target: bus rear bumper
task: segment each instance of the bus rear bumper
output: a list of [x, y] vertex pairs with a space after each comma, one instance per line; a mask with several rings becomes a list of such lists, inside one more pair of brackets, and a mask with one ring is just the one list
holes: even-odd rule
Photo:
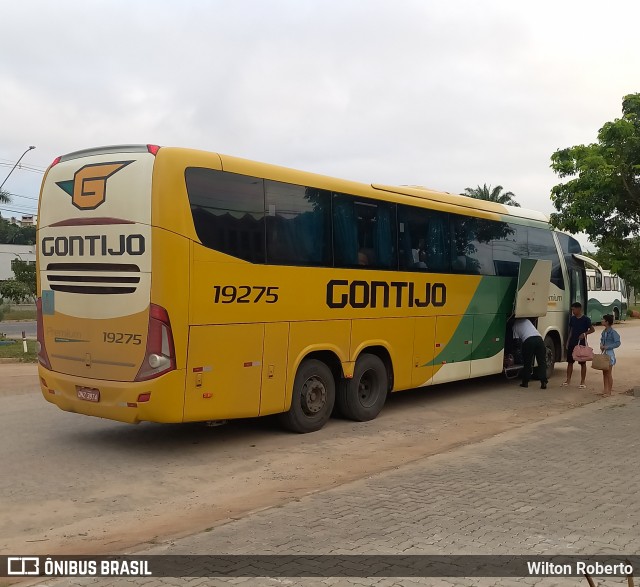
[[[129, 423], [138, 423], [142, 421], [165, 423], [178, 423], [183, 421], [184, 397], [183, 391], [185, 374], [184, 370], [175, 370], [151, 381], [135, 382], [124, 382], [96, 380], [54, 372], [39, 365], [40, 385], [44, 398], [65, 411], [99, 417]], [[92, 399], [81, 399], [81, 396]]]

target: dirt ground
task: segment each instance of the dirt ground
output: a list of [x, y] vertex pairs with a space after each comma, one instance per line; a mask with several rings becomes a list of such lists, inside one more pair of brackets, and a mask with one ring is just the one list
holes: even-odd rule
[[[42, 399], [37, 383], [37, 367], [26, 364], [1, 364], [0, 369], [0, 461], [4, 464], [0, 483], [0, 550], [12, 554], [88, 554], [129, 552], [155, 542], [203, 531], [252, 511], [277, 506], [318, 491], [451, 450], [594, 401], [616, 401], [599, 397], [603, 382], [600, 372], [589, 369], [586, 389], [579, 389], [576, 375], [570, 388], [561, 387], [567, 364], [559, 364], [547, 390], [541, 390], [535, 381], [527, 390], [499, 376], [393, 394], [379, 418], [366, 424], [334, 419], [321, 431], [303, 436], [282, 432], [272, 418], [237, 421], [215, 429], [201, 424], [169, 425], [145, 424], [133, 426], [62, 412]], [[634, 367], [640, 344], [640, 321], [632, 321], [616, 326], [623, 340], [614, 374], [614, 393], [624, 393], [638, 384]], [[591, 342], [597, 347], [599, 330]]]

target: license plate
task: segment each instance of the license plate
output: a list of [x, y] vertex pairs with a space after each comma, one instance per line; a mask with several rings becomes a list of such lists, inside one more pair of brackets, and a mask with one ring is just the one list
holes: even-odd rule
[[100, 390], [93, 388], [77, 387], [77, 397], [82, 400], [94, 402], [99, 402], [100, 398]]

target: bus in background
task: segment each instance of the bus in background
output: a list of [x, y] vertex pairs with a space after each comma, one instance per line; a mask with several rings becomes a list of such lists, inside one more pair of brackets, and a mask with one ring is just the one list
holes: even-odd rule
[[39, 203], [38, 250], [38, 328], [40, 384], [45, 398], [63, 410], [132, 423], [206, 421], [279, 414], [284, 426], [299, 433], [320, 429], [334, 411], [359, 422], [377, 417], [388, 393], [503, 372], [505, 352], [510, 353], [510, 318], [516, 316], [536, 317], [547, 347], [550, 373], [555, 361], [563, 361], [570, 302], [586, 302], [585, 270], [579, 244], [570, 236], [552, 231], [545, 216], [537, 212], [420, 188], [357, 183], [212, 153], [151, 145], [128, 145], [83, 150], [58, 157], [45, 173]]
[[626, 320], [628, 307], [628, 296], [627, 285], [623, 279], [607, 270], [592, 268], [586, 268], [588, 294], [587, 313], [593, 323], [600, 323], [604, 315], [609, 314], [613, 315], [616, 321]]

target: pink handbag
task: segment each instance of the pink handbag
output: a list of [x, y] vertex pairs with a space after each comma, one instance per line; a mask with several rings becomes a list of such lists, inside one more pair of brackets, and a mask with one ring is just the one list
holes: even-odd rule
[[574, 347], [572, 354], [575, 361], [581, 362], [592, 361], [594, 356], [594, 351], [588, 344], [585, 337], [584, 344], [579, 344]]

